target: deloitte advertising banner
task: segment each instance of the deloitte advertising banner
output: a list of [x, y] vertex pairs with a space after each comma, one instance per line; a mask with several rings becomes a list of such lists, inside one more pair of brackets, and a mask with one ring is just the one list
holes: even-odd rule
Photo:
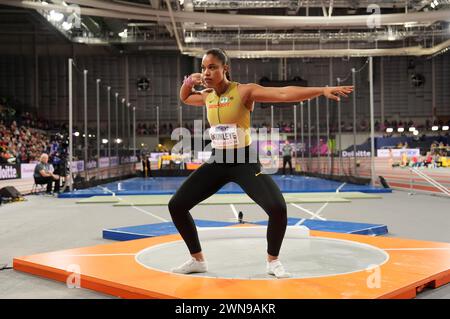
[[[360, 150], [358, 151], [356, 151], [356, 157], [369, 157], [371, 156], [371, 152], [370, 151]], [[342, 157], [354, 157], [354, 151], [342, 151]]]
[[0, 164], [0, 180], [19, 179], [21, 178], [21, 174], [20, 165], [18, 164]]

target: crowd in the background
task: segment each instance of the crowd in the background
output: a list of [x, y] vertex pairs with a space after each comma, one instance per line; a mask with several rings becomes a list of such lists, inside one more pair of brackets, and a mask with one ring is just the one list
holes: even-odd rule
[[27, 163], [38, 160], [40, 156], [43, 152], [49, 152], [59, 148], [58, 141], [52, 141], [47, 131], [51, 128], [49, 121], [37, 118], [28, 112], [17, 114], [16, 110], [12, 107], [7, 105], [3, 99], [0, 99], [0, 163]]
[[27, 163], [38, 159], [41, 154], [46, 150], [50, 142], [49, 138], [46, 133], [29, 127], [24, 125], [19, 126], [15, 120], [9, 126], [5, 125], [3, 121], [0, 121], [0, 162], [5, 163], [14, 163], [18, 162], [23, 163]]
[[[445, 156], [450, 153], [450, 148], [449, 144], [444, 144], [443, 142], [433, 141], [430, 146], [429, 149], [432, 155], [436, 155]], [[410, 147], [407, 142], [399, 142], [396, 146], [397, 149], [407, 149]]]
[[[374, 126], [376, 132], [386, 133], [386, 129], [391, 128], [396, 135], [398, 128], [404, 128], [403, 136], [404, 135], [410, 134], [409, 128], [413, 127], [420, 132], [431, 132], [434, 125], [441, 129], [444, 126], [450, 126], [450, 120], [446, 122], [435, 120], [437, 121], [426, 120], [425, 123], [416, 123], [412, 120], [406, 121], [386, 120], [382, 123], [376, 120]], [[138, 136], [153, 135], [157, 135], [157, 126], [155, 121], [150, 122], [138, 122], [136, 132]], [[279, 129], [281, 133], [294, 133], [294, 122], [290, 121], [279, 121], [274, 123], [274, 127]], [[165, 122], [160, 123], [159, 132], [160, 135], [170, 135], [175, 128], [179, 127], [179, 123]], [[370, 132], [370, 123], [366, 120], [362, 120], [357, 124], [356, 131], [359, 132]], [[345, 121], [341, 121], [341, 126], [340, 128], [342, 132], [353, 132], [353, 122]], [[266, 122], [252, 122], [252, 127], [257, 128], [266, 128], [270, 131], [271, 124]], [[311, 127], [308, 129], [308, 123], [305, 122], [303, 129], [304, 133], [310, 129], [313, 133], [317, 129], [316, 122], [311, 123]], [[335, 121], [329, 123], [329, 127], [330, 131], [335, 133], [339, 131], [339, 127]], [[192, 132], [193, 132], [194, 127], [193, 123], [186, 123], [182, 126]], [[301, 124], [297, 122], [297, 132], [300, 133], [301, 129]], [[320, 123], [321, 131], [325, 127], [325, 123]], [[209, 127], [207, 122], [205, 127]]]
[[[28, 163], [37, 160], [43, 152], [47, 152], [50, 156], [60, 156], [64, 149], [63, 135], [54, 132], [60, 132], [67, 136], [67, 127], [56, 127], [55, 124], [40, 118], [28, 112], [19, 112], [0, 97], [0, 163]], [[404, 128], [404, 132], [396, 135], [404, 135], [411, 134], [408, 128], [413, 127], [420, 132], [419, 139], [432, 131], [432, 127], [439, 127], [439, 134], [449, 135], [448, 128], [450, 122], [425, 120], [423, 124], [410, 120], [406, 121], [386, 120], [383, 122], [375, 121], [375, 131], [381, 133], [388, 138], [393, 135], [385, 133], [387, 128], [392, 128], [392, 133], [398, 133], [398, 128]], [[137, 122], [136, 132], [137, 136], [157, 136], [157, 121]], [[430, 150], [430, 156], [446, 157], [450, 152], [449, 145], [436, 141], [427, 145], [423, 149]], [[170, 136], [174, 129], [179, 128], [179, 123], [175, 121], [161, 121], [159, 128], [159, 136]], [[273, 124], [282, 133], [295, 133], [294, 121], [277, 121]], [[364, 119], [357, 124], [356, 132], [370, 132], [370, 126], [368, 121]], [[253, 121], [251, 126], [258, 129], [267, 128], [270, 133], [270, 121]], [[353, 121], [341, 121], [340, 128], [342, 132], [353, 132]], [[313, 121], [310, 128], [305, 121], [303, 128], [304, 134], [310, 130], [315, 135], [317, 122]], [[334, 134], [338, 132], [339, 128], [336, 120], [329, 122], [330, 133]], [[183, 127], [194, 133], [194, 121], [184, 122]], [[397, 145], [397, 148], [409, 148], [406, 143]], [[297, 134], [302, 131], [301, 124], [297, 122]], [[76, 144], [74, 151], [76, 156], [81, 144]], [[320, 126], [322, 134], [326, 124], [321, 121]], [[205, 122], [205, 129], [209, 128], [209, 123]], [[447, 125], [447, 132], [443, 129]], [[93, 139], [90, 143], [97, 143]], [[104, 131], [100, 136], [105, 136]], [[52, 130], [55, 134], [50, 134]]]
[[443, 142], [439, 142], [435, 141], [431, 144], [430, 149], [430, 151], [432, 155], [447, 156], [450, 154], [450, 148], [449, 144], [444, 144]]
[[[138, 136], [155, 135], [157, 134], [157, 126], [155, 122], [151, 122], [153, 123], [137, 123], [136, 133]], [[174, 129], [179, 128], [179, 123], [175, 124], [171, 122], [165, 122], [160, 124], [159, 130], [159, 134], [162, 135], [171, 135]], [[188, 129], [192, 134], [194, 131], [194, 124], [192, 123], [184, 123], [183, 128], [184, 128]], [[209, 124], [205, 123], [206, 127], [204, 128], [209, 128]]]

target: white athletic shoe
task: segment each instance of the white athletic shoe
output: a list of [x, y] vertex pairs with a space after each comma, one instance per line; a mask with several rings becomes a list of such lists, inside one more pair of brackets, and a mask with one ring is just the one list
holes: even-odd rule
[[270, 262], [267, 262], [267, 272], [269, 275], [273, 275], [277, 277], [278, 278], [287, 278], [291, 277], [291, 274], [287, 272], [286, 271], [280, 261], [278, 259]]
[[191, 259], [184, 263], [178, 267], [174, 268], [170, 271], [181, 274], [200, 273], [207, 272], [208, 270], [208, 266], [207, 261], [198, 261], [194, 258], [191, 258]]

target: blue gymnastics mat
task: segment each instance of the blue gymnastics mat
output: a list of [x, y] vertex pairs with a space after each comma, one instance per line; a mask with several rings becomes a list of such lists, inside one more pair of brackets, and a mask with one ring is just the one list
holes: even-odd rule
[[[320, 220], [305, 219], [302, 225], [306, 226], [311, 230], [331, 232], [355, 234], [376, 236], [383, 235], [388, 233], [387, 225], [375, 224], [361, 223], [338, 221], [334, 221], [328, 220], [324, 221]], [[288, 225], [293, 226], [297, 224], [297, 223], [303, 219], [293, 218], [288, 218]], [[266, 225], [269, 223], [266, 221], [262, 221], [260, 222], [255, 222], [254, 224], [262, 225]]]
[[[123, 241], [153, 237], [172, 234], [178, 233], [177, 229], [172, 222], [164, 222], [162, 223], [150, 224], [133, 226], [108, 229], [103, 229], [103, 238], [112, 240]], [[201, 227], [222, 227], [234, 225], [239, 223], [227, 222], [221, 222], [205, 220], [195, 220], [196, 226]]]
[[[172, 222], [165, 222], [163, 223], [149, 224], [143, 225], [106, 229], [103, 230], [103, 238], [112, 240], [123, 241], [146, 238], [179, 233]], [[386, 234], [388, 230], [386, 225], [333, 221], [323, 221], [306, 219], [302, 224], [312, 230], [332, 232], [368, 235], [376, 236]], [[224, 227], [238, 224], [239, 223], [210, 221], [206, 220], [195, 220], [196, 225], [199, 227]], [[288, 225], [292, 226], [298, 223], [302, 219], [292, 218], [288, 218]], [[267, 221], [262, 221], [251, 224], [267, 225]]]
[[[113, 194], [117, 196], [124, 195], [142, 195], [165, 194], [174, 194], [187, 177], [165, 177], [145, 178], [137, 177], [122, 181], [114, 182], [90, 188], [59, 194], [58, 198], [84, 198], [94, 196], [109, 196]], [[283, 193], [320, 192], [335, 192], [339, 189], [340, 192], [388, 193], [392, 193], [392, 190], [368, 185], [344, 184], [340, 182], [312, 177], [302, 176], [293, 176], [283, 177], [279, 175], [271, 175], [273, 179]], [[219, 190], [218, 194], [230, 194], [243, 193], [243, 191], [236, 183], [229, 183]]]

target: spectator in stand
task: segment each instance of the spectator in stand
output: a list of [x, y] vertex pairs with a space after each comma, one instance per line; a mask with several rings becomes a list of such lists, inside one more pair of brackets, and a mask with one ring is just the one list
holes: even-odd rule
[[401, 157], [401, 162], [400, 166], [403, 167], [409, 166], [408, 165], [408, 161], [407, 152], [405, 151], [406, 152], [402, 152]]
[[431, 153], [432, 152], [427, 152], [426, 157], [424, 163], [423, 161], [424, 166], [429, 167], [431, 167], [433, 164], [433, 159]]

